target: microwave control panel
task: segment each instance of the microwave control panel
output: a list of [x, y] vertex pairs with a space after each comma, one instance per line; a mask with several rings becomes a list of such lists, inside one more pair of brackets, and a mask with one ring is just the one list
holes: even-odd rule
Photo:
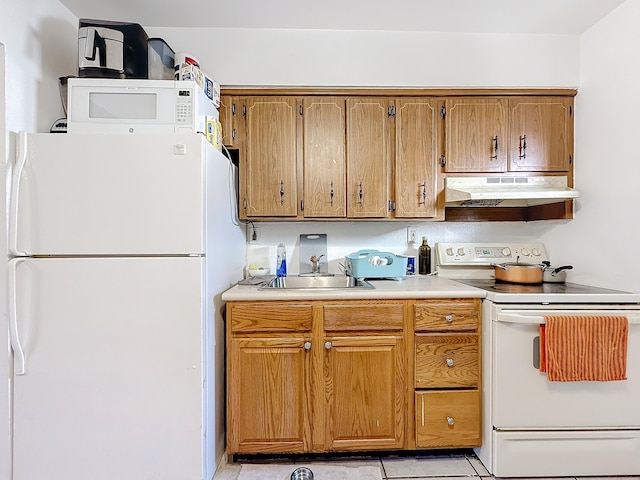
[[176, 123], [182, 125], [187, 125], [192, 123], [193, 115], [193, 98], [192, 91], [188, 89], [179, 89], [176, 102]]

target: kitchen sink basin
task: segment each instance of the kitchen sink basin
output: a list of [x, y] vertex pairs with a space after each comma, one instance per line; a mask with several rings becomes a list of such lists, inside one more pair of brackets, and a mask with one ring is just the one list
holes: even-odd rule
[[368, 288], [373, 289], [375, 287], [365, 280], [343, 275], [337, 276], [320, 275], [316, 276], [297, 276], [277, 277], [262, 288], [285, 289], [333, 289], [356, 288]]

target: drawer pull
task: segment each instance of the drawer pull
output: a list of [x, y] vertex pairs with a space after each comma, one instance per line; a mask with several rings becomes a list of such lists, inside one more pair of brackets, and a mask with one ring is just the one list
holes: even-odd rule
[[304, 343], [304, 349], [306, 350], [310, 350], [312, 345], [310, 341], [308, 341]]
[[453, 426], [455, 422], [454, 423], [454, 418], [449, 416], [448, 415], [447, 420], [448, 425]]
[[450, 314], [445, 316], [445, 319], [447, 323], [452, 323], [453, 321], [453, 315]]
[[329, 350], [330, 349], [332, 348], [332, 342], [328, 341], [325, 344], [325, 349]]
[[447, 358], [446, 361], [447, 366], [449, 367], [453, 367], [454, 365], [454, 360], [451, 358]]

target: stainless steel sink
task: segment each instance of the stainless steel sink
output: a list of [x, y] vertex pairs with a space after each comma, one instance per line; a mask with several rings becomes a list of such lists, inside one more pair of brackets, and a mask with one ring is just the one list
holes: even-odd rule
[[373, 289], [375, 287], [365, 280], [343, 275], [337, 276], [329, 276], [325, 275], [313, 276], [304, 275], [306, 276], [297, 276], [277, 277], [262, 288], [285, 289], [333, 289], [356, 288], [368, 288]]

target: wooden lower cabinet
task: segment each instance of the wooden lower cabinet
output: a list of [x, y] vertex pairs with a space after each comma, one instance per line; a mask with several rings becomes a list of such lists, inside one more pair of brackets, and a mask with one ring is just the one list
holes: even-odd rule
[[479, 446], [481, 442], [481, 428], [480, 393], [477, 389], [467, 391], [439, 391], [417, 392], [415, 396], [416, 422], [416, 447], [421, 448], [454, 448]]
[[[480, 431], [480, 409], [478, 348], [479, 322], [460, 321], [472, 327], [457, 326], [453, 332], [415, 332], [416, 316], [411, 312], [423, 312], [418, 318], [425, 318], [425, 308], [436, 317], [429, 304], [412, 300], [373, 300], [319, 301], [229, 302], [227, 306], [227, 448], [229, 453], [288, 453], [391, 450], [421, 448], [452, 448], [479, 445]], [[478, 308], [479, 301], [462, 308], [454, 299], [443, 305], [459, 307], [455, 318], [474, 316], [468, 308]], [[457, 370], [440, 364], [451, 356], [459, 366]]]
[[415, 448], [448, 448], [475, 447], [481, 445], [481, 338], [480, 299], [452, 299], [443, 301], [436, 300], [416, 302], [414, 306], [415, 386]]
[[401, 336], [366, 336], [364, 337], [328, 337], [326, 345], [330, 345], [326, 356], [325, 367], [327, 418], [325, 439], [329, 450], [351, 450], [398, 449], [403, 447], [404, 439], [405, 405], [405, 376], [403, 372], [404, 357], [403, 340]]
[[229, 383], [229, 449], [235, 452], [304, 452], [309, 450], [311, 442], [309, 424], [311, 414], [308, 401], [310, 397], [309, 354], [304, 348], [305, 338], [231, 339], [229, 347], [231, 353], [230, 362], [233, 367], [233, 381]]

